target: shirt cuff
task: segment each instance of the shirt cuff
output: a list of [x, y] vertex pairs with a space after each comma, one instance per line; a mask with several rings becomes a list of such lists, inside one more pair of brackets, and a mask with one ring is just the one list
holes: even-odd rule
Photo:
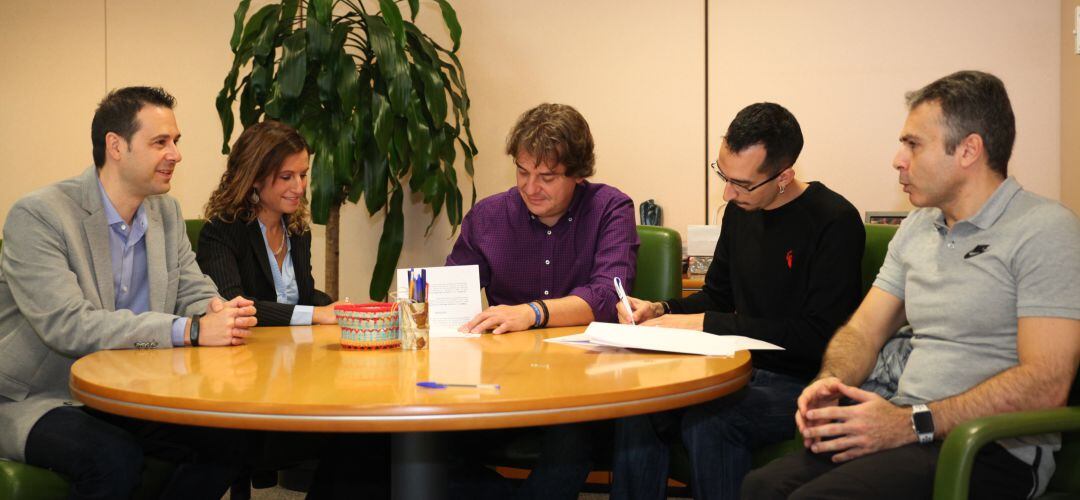
[[172, 330], [171, 334], [172, 344], [175, 347], [181, 347], [185, 345], [184, 333], [187, 329], [189, 318], [185, 317], [177, 317], [172, 324]]
[[302, 326], [311, 325], [312, 321], [314, 306], [296, 305], [294, 307], [290, 322], [290, 326]]

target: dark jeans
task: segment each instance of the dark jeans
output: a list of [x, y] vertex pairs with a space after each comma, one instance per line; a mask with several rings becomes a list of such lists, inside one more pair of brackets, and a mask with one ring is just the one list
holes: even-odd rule
[[71, 483], [70, 499], [103, 499], [128, 498], [140, 482], [144, 455], [154, 456], [178, 465], [161, 498], [192, 499], [220, 499], [232, 483], [239, 471], [249, 447], [250, 434], [246, 432], [158, 423], [116, 416], [81, 407], [65, 406], [48, 411], [33, 427], [28, 437], [25, 452], [26, 463], [55, 471], [65, 476]]
[[[820, 455], [805, 451], [784, 457], [752, 472], [743, 483], [742, 499], [838, 499], [871, 498], [878, 500], [896, 499], [903, 500], [931, 498], [934, 478], [941, 443], [936, 441], [929, 445], [911, 444], [861, 457], [842, 464], [831, 463], [831, 454]], [[1033, 487], [1033, 469], [993, 442], [980, 450], [974, 465], [970, 485], [970, 499], [1026, 498]]]
[[616, 424], [614, 480], [611, 497], [617, 499], [665, 499], [669, 464], [669, 443], [681, 438], [690, 456], [691, 468], [691, 485], [695, 499], [736, 498], [744, 476], [750, 471], [752, 452], [755, 448], [788, 439], [794, 435], [796, 399], [806, 384], [804, 380], [756, 368], [747, 387], [731, 395], [680, 410], [620, 419]]
[[[594, 452], [598, 443], [610, 442], [612, 421], [607, 420], [542, 427], [518, 428], [456, 433], [452, 439], [451, 449], [457, 463], [450, 476], [451, 498], [471, 499], [498, 499], [513, 498], [519, 500], [541, 499], [546, 500], [576, 500], [593, 466]], [[487, 449], [501, 448], [523, 436], [541, 432], [540, 454], [523, 484], [515, 492], [507, 480], [481, 466], [487, 459]]]

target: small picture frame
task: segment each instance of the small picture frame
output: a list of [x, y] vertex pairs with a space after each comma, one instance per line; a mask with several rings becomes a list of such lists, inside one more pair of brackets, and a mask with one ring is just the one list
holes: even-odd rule
[[902, 221], [908, 215], [909, 211], [867, 211], [865, 214], [865, 223], [876, 224], [899, 225]]

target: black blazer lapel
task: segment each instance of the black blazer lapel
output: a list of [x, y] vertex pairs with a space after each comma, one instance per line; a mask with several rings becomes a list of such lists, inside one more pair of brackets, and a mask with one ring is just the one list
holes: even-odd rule
[[266, 245], [257, 219], [247, 223], [248, 238], [260, 268], [267, 282], [270, 286], [270, 290], [274, 290], [274, 282], [269, 259], [266, 252]]

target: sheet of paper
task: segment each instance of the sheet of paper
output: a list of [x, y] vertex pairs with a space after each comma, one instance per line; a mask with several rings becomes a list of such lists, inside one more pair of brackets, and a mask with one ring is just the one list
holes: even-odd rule
[[478, 336], [473, 334], [458, 334], [457, 329], [482, 311], [482, 307], [478, 265], [456, 266], [401, 269], [397, 269], [397, 297], [408, 297], [409, 271], [415, 276], [422, 270], [426, 270], [428, 311], [431, 338], [472, 338]]
[[589, 340], [585, 333], [565, 336], [554, 338], [548, 338], [543, 341], [553, 343], [595, 351], [603, 351], [621, 350], [621, 347], [604, 345], [595, 343]]
[[465, 339], [472, 338], [479, 338], [481, 334], [459, 332], [456, 327], [441, 327], [437, 328], [433, 327], [428, 331], [431, 338], [461, 338]]
[[782, 350], [781, 347], [762, 341], [741, 336], [724, 336], [709, 334], [704, 332], [680, 329], [594, 322], [589, 325], [584, 334], [594, 343], [620, 347], [692, 354], [708, 355], [731, 356], [737, 351], [750, 349], [759, 350]]

